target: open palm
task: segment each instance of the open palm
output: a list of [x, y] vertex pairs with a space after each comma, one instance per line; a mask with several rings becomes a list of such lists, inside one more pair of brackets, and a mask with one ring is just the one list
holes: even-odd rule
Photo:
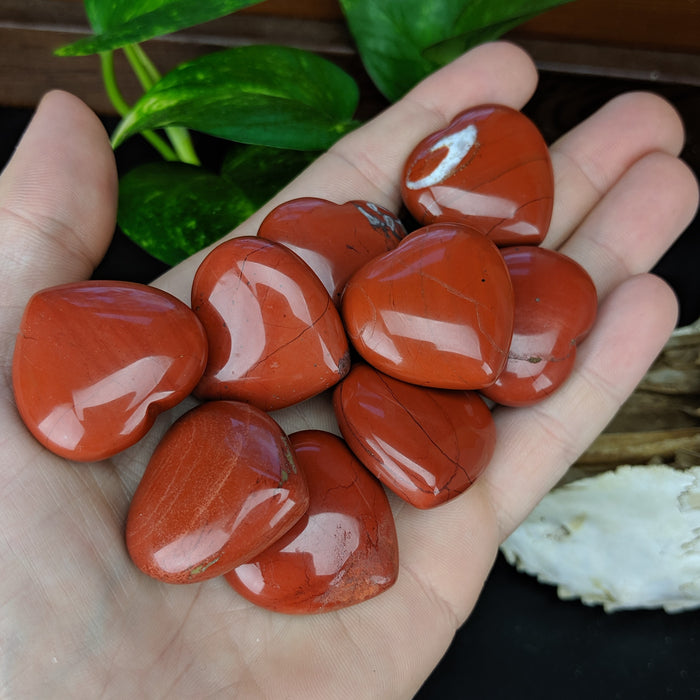
[[[80, 101], [64, 93], [52, 93], [43, 101], [21, 145], [0, 180], [0, 347], [3, 377], [0, 416], [0, 691], [2, 697], [53, 698], [135, 697], [348, 698], [410, 697], [426, 678], [473, 607], [500, 544], [605, 425], [641, 377], [674, 326], [677, 311], [671, 290], [647, 271], [688, 223], [697, 204], [696, 184], [688, 168], [676, 158], [683, 141], [682, 127], [672, 108], [654, 95], [630, 94], [616, 99], [551, 147], [556, 185], [553, 221], [545, 246], [562, 250], [585, 266], [595, 282], [601, 303], [597, 325], [581, 347], [574, 375], [558, 392], [533, 409], [495, 409], [499, 440], [491, 465], [469, 492], [432, 511], [419, 511], [392, 499], [399, 540], [401, 568], [395, 587], [372, 600], [341, 611], [313, 616], [285, 616], [252, 607], [220, 579], [187, 586], [164, 585], [141, 574], [129, 560], [122, 537], [129, 501], [156, 441], [173, 416], [163, 416], [143, 442], [113, 459], [89, 465], [65, 462], [44, 450], [26, 431], [15, 410], [10, 382], [12, 350], [23, 308], [30, 295], [41, 287], [88, 278], [104, 252], [114, 227], [117, 177], [108, 140], [98, 120]], [[535, 88], [536, 75], [530, 59], [510, 44], [496, 43], [476, 49], [422, 83], [404, 99], [339, 143], [234, 234], [254, 234], [263, 214], [278, 202], [301, 195], [337, 200], [366, 199], [396, 210], [399, 204], [398, 181], [403, 160], [418, 141], [467, 107], [490, 102], [521, 108]], [[333, 426], [329, 404], [323, 397], [275, 415], [285, 429]], [[155, 284], [186, 300], [200, 254], [168, 273]]]

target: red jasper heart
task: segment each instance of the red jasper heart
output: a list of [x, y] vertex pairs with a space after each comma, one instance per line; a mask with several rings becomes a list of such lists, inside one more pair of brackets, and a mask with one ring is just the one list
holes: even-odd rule
[[258, 232], [258, 236], [282, 243], [300, 256], [314, 270], [337, 305], [348, 278], [365, 263], [380, 254], [394, 248], [406, 234], [403, 224], [387, 209], [367, 201], [351, 201], [344, 204], [338, 204], [319, 198], [306, 197], [285, 202], [274, 209], [263, 221]]
[[495, 383], [483, 390], [484, 394], [498, 403], [514, 406], [531, 405], [549, 395], [564, 382], [571, 372], [575, 360], [577, 343], [590, 331], [596, 316], [597, 296], [594, 284], [588, 274], [579, 264], [560, 253], [542, 248], [527, 246], [502, 249], [502, 253], [512, 279], [515, 300], [514, 331], [507, 364]]
[[107, 458], [136, 443], [150, 428], [159, 413], [177, 404], [191, 392], [201, 376], [206, 363], [207, 345], [203, 327], [189, 308], [173, 296], [155, 288], [126, 282], [90, 281], [53, 287], [34, 294], [26, 307], [15, 346], [13, 362], [13, 383], [17, 408], [26, 425], [40, 443], [62, 457], [82, 461], [91, 461]]
[[259, 555], [227, 574], [226, 579], [235, 590], [248, 600], [264, 608], [285, 613], [319, 613], [344, 608], [375, 596], [390, 587], [396, 581], [398, 570], [398, 546], [394, 522], [386, 495], [377, 480], [364, 469], [338, 437], [322, 431], [310, 430], [292, 434], [290, 439], [295, 455], [309, 482], [310, 500], [308, 511], [287, 533]]
[[349, 347], [339, 314], [322, 283], [300, 257], [280, 244], [255, 237], [238, 237], [220, 244], [205, 259], [197, 270], [192, 287], [192, 306], [205, 327], [209, 344], [209, 361], [195, 394], [203, 399], [234, 399], [248, 402], [264, 410], [279, 409], [315, 395], [337, 383], [349, 371]]
[[416, 231], [405, 238], [396, 249], [374, 259], [358, 271], [347, 284], [342, 301], [342, 315], [351, 341], [362, 357], [380, 371], [407, 382], [448, 389], [478, 389], [492, 384], [505, 365], [513, 327], [513, 292], [507, 268], [499, 251], [490, 240], [471, 228], [457, 224], [435, 224]]
[[506, 106], [484, 105], [462, 112], [444, 129], [430, 135], [417, 145], [406, 161], [401, 183], [402, 197], [408, 209], [421, 224], [445, 221], [462, 221], [478, 229], [499, 245], [538, 244], [545, 238], [550, 222], [553, 203], [553, 173], [546, 143], [533, 123], [521, 113]]
[[390, 489], [413, 506], [424, 509], [434, 507], [460, 494], [472, 485], [490, 461], [495, 446], [496, 430], [490, 411], [477, 393], [473, 392], [433, 389], [405, 383], [382, 374], [367, 365], [356, 365], [334, 391], [333, 402], [340, 429], [349, 447], [362, 463]]
[[148, 575], [167, 583], [193, 583], [221, 575], [256, 555], [293, 526], [307, 509], [309, 497], [305, 476], [298, 469], [288, 440], [274, 420], [255, 407], [239, 402], [218, 401], [204, 404], [188, 412], [174, 423], [156, 448], [133, 498], [126, 524], [126, 544], [134, 563]]

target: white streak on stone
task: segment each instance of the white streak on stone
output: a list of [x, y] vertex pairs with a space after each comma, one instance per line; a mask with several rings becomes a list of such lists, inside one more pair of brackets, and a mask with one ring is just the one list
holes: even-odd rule
[[415, 181], [407, 178], [406, 185], [409, 189], [415, 190], [433, 186], [442, 182], [451, 175], [476, 142], [477, 134], [477, 129], [474, 124], [470, 124], [456, 133], [448, 134], [433, 145], [429, 152], [431, 153], [443, 148], [447, 149], [446, 154], [431, 173]]

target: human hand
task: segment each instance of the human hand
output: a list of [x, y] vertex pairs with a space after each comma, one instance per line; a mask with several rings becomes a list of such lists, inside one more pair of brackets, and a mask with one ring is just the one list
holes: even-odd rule
[[[164, 585], [143, 575], [129, 560], [122, 533], [130, 499], [157, 440], [173, 416], [164, 416], [141, 443], [110, 460], [93, 464], [71, 464], [45, 451], [24, 428], [14, 407], [10, 380], [12, 350], [23, 308], [32, 293], [43, 287], [87, 278], [104, 253], [115, 225], [116, 175], [109, 142], [99, 122], [83, 104], [62, 92], [47, 96], [0, 182], [0, 335], [3, 379], [0, 403], [0, 607], [0, 694], [9, 697], [225, 697], [356, 698], [411, 697], [433, 668], [474, 605], [500, 544], [608, 422], [662, 346], [676, 321], [675, 299], [666, 284], [646, 273], [689, 221], [698, 202], [692, 173], [676, 158], [683, 141], [682, 127], [674, 111], [659, 98], [639, 93], [618, 98], [551, 147], [556, 184], [554, 216], [545, 246], [559, 249], [585, 266], [595, 282], [601, 303], [597, 323], [579, 350], [574, 375], [554, 395], [532, 408], [494, 410], [499, 437], [493, 461], [471, 489], [435, 510], [419, 511], [392, 498], [399, 540], [400, 572], [396, 584], [378, 597], [351, 608], [315, 616], [284, 616], [250, 606], [221, 579], [188, 586]], [[413, 145], [469, 106], [493, 101], [520, 109], [535, 89], [536, 75], [529, 58], [510, 44], [490, 44], [473, 51], [425, 81], [400, 102], [362, 128], [347, 136], [235, 233], [254, 234], [265, 213], [278, 202], [298, 196], [320, 196], [338, 202], [363, 198], [396, 210], [400, 167]], [[288, 432], [305, 427], [333, 427], [328, 401], [323, 397], [274, 415]], [[185, 300], [201, 253], [157, 280], [156, 285]]]

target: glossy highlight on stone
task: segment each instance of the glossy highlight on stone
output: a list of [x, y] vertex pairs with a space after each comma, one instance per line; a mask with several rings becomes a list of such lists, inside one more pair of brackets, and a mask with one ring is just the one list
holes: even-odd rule
[[445, 128], [427, 137], [417, 145], [406, 161], [401, 183], [402, 197], [407, 208], [421, 224], [459, 220], [476, 228], [499, 245], [539, 244], [546, 235], [552, 215], [554, 185], [552, 167], [546, 143], [533, 123], [521, 113], [509, 107], [497, 105], [482, 105], [461, 113]]
[[126, 544], [132, 560], [145, 574], [168, 583], [195, 583], [223, 574], [257, 554], [290, 529], [306, 511], [309, 501], [306, 479], [298, 468], [287, 437], [273, 419], [255, 407], [239, 402], [216, 401], [203, 404], [185, 414], [173, 424], [155, 450], [132, 500], [126, 524]]
[[281, 244], [256, 237], [238, 237], [220, 244], [205, 258], [196, 272], [192, 289], [192, 307], [204, 326], [209, 344], [209, 361], [195, 393], [199, 398], [243, 400], [267, 411], [282, 408], [317, 394], [337, 383], [349, 370], [349, 347], [339, 314], [323, 285], [304, 261]]
[[334, 408], [341, 432], [349, 447], [362, 463], [392, 491], [415, 507], [425, 509], [437, 506], [462, 493], [473, 484], [489, 463], [495, 447], [496, 428], [488, 407], [476, 392], [433, 389], [405, 383], [382, 374], [367, 365], [357, 364], [333, 392]]
[[406, 234], [403, 224], [390, 211], [371, 202], [357, 200], [339, 204], [320, 198], [304, 197], [285, 202], [269, 213], [260, 226], [258, 235], [269, 240], [274, 240], [285, 245], [299, 255], [316, 273], [337, 305], [346, 282], [359, 267], [378, 255], [394, 248]]
[[484, 395], [501, 404], [513, 406], [524, 406], [536, 403], [555, 391], [568, 377], [574, 365], [577, 345], [592, 328], [597, 313], [597, 293], [593, 282], [588, 274], [577, 262], [558, 252], [538, 247], [524, 246], [501, 249], [512, 279], [515, 300], [514, 331], [507, 364], [495, 383], [483, 390]]
[[328, 612], [362, 602], [383, 592], [395, 582], [398, 572], [398, 547], [394, 522], [386, 495], [378, 481], [361, 466], [339, 437], [323, 431], [309, 430], [291, 434], [290, 440], [300, 467], [308, 477], [310, 496], [309, 510], [290, 531], [260, 554], [227, 574], [226, 579], [239, 594], [259, 606], [278, 612], [296, 614]]
[[507, 268], [498, 248], [487, 238], [473, 229], [459, 224], [434, 224], [410, 233], [395, 249], [376, 258], [364, 266], [350, 279], [343, 294], [341, 310], [348, 335], [360, 355], [370, 364], [384, 373], [407, 382], [447, 389], [479, 389], [492, 384], [505, 365], [513, 327], [513, 292]]
[[90, 461], [108, 458], [136, 443], [150, 428], [159, 413], [176, 405], [190, 393], [200, 378], [206, 364], [207, 344], [203, 328], [189, 307], [167, 293], [152, 287], [128, 282], [87, 281], [53, 287], [36, 293], [27, 304], [15, 346], [13, 362], [13, 382], [16, 404], [23, 421], [39, 442], [54, 453], [71, 460]]

